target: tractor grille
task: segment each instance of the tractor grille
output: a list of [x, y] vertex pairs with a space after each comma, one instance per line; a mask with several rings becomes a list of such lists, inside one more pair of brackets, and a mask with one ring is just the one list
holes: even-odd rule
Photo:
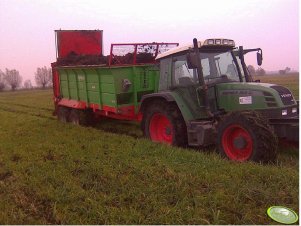
[[271, 88], [272, 88], [278, 92], [282, 101], [284, 105], [291, 105], [295, 104], [295, 102], [292, 94], [287, 88], [280, 86], [271, 86]]
[[271, 94], [268, 92], [263, 92], [265, 99], [265, 101], [268, 107], [277, 107], [277, 104], [275, 99], [272, 94]]

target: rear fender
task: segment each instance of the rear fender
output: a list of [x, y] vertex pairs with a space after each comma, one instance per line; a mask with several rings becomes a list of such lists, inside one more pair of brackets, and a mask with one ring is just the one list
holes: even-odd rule
[[160, 100], [165, 101], [171, 103], [175, 103], [179, 109], [184, 119], [186, 124], [187, 124], [187, 122], [194, 119], [194, 118], [191, 112], [188, 107], [182, 99], [177, 93], [169, 92], [158, 92], [160, 93], [156, 93], [148, 94], [144, 95], [141, 100], [140, 111], [143, 115], [143, 113], [147, 108], [147, 107], [152, 101], [156, 100]]

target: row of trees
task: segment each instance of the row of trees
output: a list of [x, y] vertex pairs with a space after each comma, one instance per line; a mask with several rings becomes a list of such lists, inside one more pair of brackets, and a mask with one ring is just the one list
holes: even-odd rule
[[291, 70], [291, 68], [287, 67], [283, 70], [279, 70], [279, 74], [283, 75], [289, 73]]
[[256, 69], [255, 68], [253, 65], [248, 65], [247, 67], [249, 72], [251, 75], [255, 75], [262, 76], [266, 74], [266, 71], [262, 68], [260, 67]]
[[[260, 68], [255, 69], [255, 67], [251, 65], [248, 65], [248, 69], [251, 75], [255, 75], [262, 76], [266, 74], [266, 72], [263, 68], [259, 67]], [[291, 68], [287, 67], [285, 69], [281, 70], [278, 71], [279, 74], [282, 75], [289, 73], [291, 70]]]
[[[23, 80], [18, 70], [14, 69], [8, 69], [6, 68], [4, 72], [0, 70], [0, 91], [3, 91], [6, 87], [10, 87], [13, 91], [22, 86], [22, 82]], [[47, 87], [52, 85], [52, 73], [51, 68], [47, 68], [46, 66], [40, 68], [38, 67], [35, 73], [35, 81], [38, 87], [46, 88]], [[33, 86], [31, 82], [31, 80], [25, 80], [22, 88], [29, 89], [33, 88]]]

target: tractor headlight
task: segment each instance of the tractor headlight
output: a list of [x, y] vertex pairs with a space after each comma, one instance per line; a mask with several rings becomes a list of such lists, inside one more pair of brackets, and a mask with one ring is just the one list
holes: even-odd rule
[[235, 44], [233, 40], [228, 40], [228, 44], [231, 46], [235, 46]]
[[297, 113], [297, 108], [292, 108], [292, 113]]
[[205, 40], [203, 45], [207, 46], [207, 45], [211, 46], [212, 45], [219, 45], [230, 46], [235, 47], [235, 44], [233, 40], [229, 39], [223, 39], [219, 38], [217, 39], [207, 39]]
[[215, 42], [215, 44], [220, 45], [221, 45], [221, 39], [216, 39]]
[[227, 39], [223, 39], [223, 43], [224, 45], [228, 45], [229, 43], [228, 42], [229, 40]]
[[209, 39], [208, 41], [208, 45], [213, 45], [214, 44], [214, 40], [213, 39]]
[[282, 110], [282, 116], [286, 116], [287, 114], [287, 110], [285, 109], [286, 110]]

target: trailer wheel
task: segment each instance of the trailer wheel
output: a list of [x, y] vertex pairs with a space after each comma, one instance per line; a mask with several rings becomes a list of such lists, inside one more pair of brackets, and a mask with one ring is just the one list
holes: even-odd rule
[[59, 106], [57, 112], [57, 116], [58, 120], [64, 123], [67, 123], [68, 121], [70, 111], [67, 107]]
[[88, 126], [92, 124], [93, 120], [93, 112], [92, 112], [88, 110], [82, 110], [72, 109], [70, 114], [69, 117], [69, 121], [73, 124], [77, 125]]
[[275, 161], [277, 154], [277, 139], [272, 128], [268, 123], [266, 119], [256, 112], [251, 111], [249, 112], [234, 112], [227, 115], [219, 122], [218, 126], [218, 130], [217, 147], [222, 156], [226, 157], [232, 160], [242, 162], [251, 160], [257, 162], [271, 162]]
[[178, 108], [175, 103], [169, 103], [161, 101], [154, 101], [148, 105], [144, 112], [141, 127], [145, 136], [155, 142], [164, 143], [176, 146], [182, 146], [182, 147], [187, 145], [187, 135], [186, 126], [183, 118]]
[[72, 109], [70, 114], [69, 116], [69, 120], [72, 124], [76, 125], [80, 125], [80, 121], [79, 112], [78, 110]]

